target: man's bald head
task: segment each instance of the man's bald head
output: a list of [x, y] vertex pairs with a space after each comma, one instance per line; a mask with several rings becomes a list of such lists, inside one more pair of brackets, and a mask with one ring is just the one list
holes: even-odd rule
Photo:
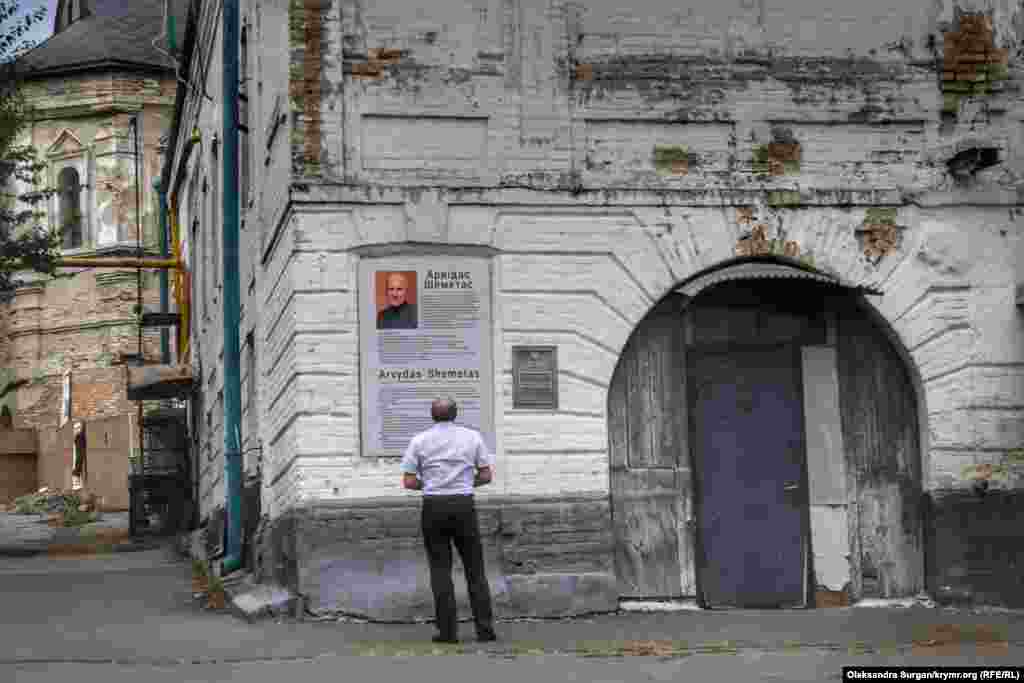
[[396, 307], [406, 303], [407, 283], [406, 277], [400, 273], [391, 273], [387, 278], [386, 289], [388, 305], [392, 307]]
[[457, 415], [457, 405], [451, 398], [438, 398], [432, 402], [431, 411], [432, 418], [436, 422], [443, 422], [454, 421]]

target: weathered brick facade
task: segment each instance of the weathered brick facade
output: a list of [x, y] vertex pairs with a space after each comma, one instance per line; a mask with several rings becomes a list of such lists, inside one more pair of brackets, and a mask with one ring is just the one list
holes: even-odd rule
[[[865, 304], [898, 351], [917, 402], [914, 453], [881, 452], [880, 457], [913, 460], [917, 489], [940, 506], [946, 492], [1021, 488], [1024, 334], [1014, 289], [1024, 276], [1024, 136], [1019, 45], [1024, 34], [1024, 12], [996, 2], [865, 2], [842, 6], [706, 2], [688, 9], [657, 0], [634, 4], [626, 17], [610, 3], [514, 0], [438, 4], [427, 19], [397, 2], [282, 1], [242, 4], [249, 38], [250, 134], [255, 173], [241, 246], [243, 318], [242, 380], [244, 448], [261, 447], [263, 509], [269, 516], [267, 569], [287, 578], [319, 609], [405, 616], [429, 612], [412, 522], [357, 539], [350, 529], [331, 547], [325, 521], [404, 519], [416, 496], [398, 491], [398, 462], [363, 453], [360, 381], [359, 263], [394, 257], [472, 256], [490, 264], [494, 312], [492, 333], [497, 482], [477, 495], [498, 520], [488, 533], [493, 584], [511, 612], [604, 609], [616, 599], [616, 576], [611, 564], [609, 388], [628, 342], [657, 303], [695, 276], [734, 257], [771, 254], [800, 261], [849, 284], [883, 292]], [[197, 306], [206, 306], [192, 328], [195, 363], [203, 369], [197, 439], [204, 454], [199, 493], [204, 519], [223, 503], [220, 271], [213, 243], [191, 241]], [[526, 410], [513, 406], [513, 347], [557, 345], [559, 410]], [[952, 567], [929, 569], [928, 588], [938, 594], [953, 578], [969, 594], [991, 567], [947, 543], [987, 544], [971, 526], [928, 535]], [[853, 539], [889, 502], [924, 509], [883, 480], [873, 498], [846, 499]], [[205, 81], [217, 107], [190, 96], [178, 117], [198, 121], [205, 141], [220, 131], [219, 81]], [[197, 28], [197, 60], [219, 74], [219, 20], [207, 6]], [[354, 569], [352, 543], [395, 570], [395, 576]], [[210, 157], [192, 153], [183, 174], [199, 179], [218, 172]], [[537, 542], [508, 518], [535, 515], [549, 542]], [[976, 597], [1009, 602], [1022, 588], [1008, 580]], [[1024, 547], [1009, 539], [1003, 557], [1024, 558]], [[602, 512], [579, 513], [576, 499], [594, 500]], [[176, 173], [186, 144], [184, 127], [174, 148]], [[370, 587], [408, 582], [407, 595]], [[583, 581], [588, 597], [575, 604], [569, 594]], [[961, 87], [971, 73], [984, 84]]]
[[[155, 255], [158, 243], [158, 205], [151, 186], [160, 173], [160, 137], [166, 133], [176, 90], [175, 75], [164, 67], [132, 64], [129, 56], [119, 65], [102, 64], [86, 70], [77, 69], [74, 54], [55, 55], [45, 45], [43, 68], [32, 72], [37, 60], [30, 52], [23, 91], [35, 116], [24, 134], [47, 166], [40, 180], [43, 186], [56, 187], [60, 172], [68, 167], [77, 173], [82, 221], [82, 244], [64, 247], [67, 256], [137, 255]], [[43, 446], [56, 443], [53, 433], [60, 427], [64, 373], [71, 372], [71, 421], [86, 422], [135, 414], [138, 406], [125, 396], [125, 364], [141, 351], [137, 320], [140, 289], [137, 270], [81, 268], [63, 270], [57, 279], [46, 280], [33, 273], [23, 273], [28, 286], [20, 288], [11, 302], [0, 306], [0, 389], [14, 387], [1, 401], [11, 413], [15, 428], [39, 430]], [[71, 481], [59, 468], [71, 469], [65, 453], [43, 449], [38, 453], [40, 478], [60, 486]], [[145, 311], [158, 311], [159, 294], [153, 270], [142, 273], [142, 304]], [[147, 328], [141, 339], [143, 358], [148, 362], [160, 362], [159, 331]], [[45, 225], [54, 230], [61, 224], [59, 198], [47, 203]], [[119, 454], [119, 474], [112, 476], [126, 486], [128, 447]], [[157, 20], [152, 35], [138, 38], [148, 44], [162, 30]], [[139, 143], [138, 166], [134, 152], [136, 131]], [[117, 495], [118, 505], [125, 507], [124, 496]]]

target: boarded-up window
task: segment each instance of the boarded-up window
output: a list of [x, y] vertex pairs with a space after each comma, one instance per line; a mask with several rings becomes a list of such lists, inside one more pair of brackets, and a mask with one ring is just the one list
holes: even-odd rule
[[556, 347], [514, 347], [514, 399], [513, 403], [515, 408], [527, 408], [557, 410], [558, 406], [557, 375], [557, 361]]

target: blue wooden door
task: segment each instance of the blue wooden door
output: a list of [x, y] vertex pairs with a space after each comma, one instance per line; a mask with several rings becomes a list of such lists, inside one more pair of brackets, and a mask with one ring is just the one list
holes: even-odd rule
[[775, 607], [801, 605], [805, 603], [804, 574], [804, 435], [798, 350], [793, 345], [784, 347], [694, 352], [690, 357], [693, 444], [700, 549], [699, 588], [706, 606]]

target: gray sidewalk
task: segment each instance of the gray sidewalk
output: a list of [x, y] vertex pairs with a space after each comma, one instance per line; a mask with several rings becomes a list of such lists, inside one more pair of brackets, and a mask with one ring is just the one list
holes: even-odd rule
[[[798, 611], [692, 611], [665, 613], [626, 612], [562, 620], [499, 620], [497, 627], [501, 642], [481, 646], [470, 640], [463, 646], [439, 648], [430, 643], [432, 624], [388, 624], [270, 620], [250, 624], [225, 612], [205, 611], [191, 593], [190, 566], [168, 549], [82, 558], [29, 557], [0, 559], [0, 583], [3, 587], [4, 609], [0, 615], [0, 666], [64, 662], [178, 663], [183, 662], [242, 662], [357, 655], [416, 656], [463, 652], [510, 656], [570, 654], [606, 657], [628, 654], [658, 656], [814, 651], [846, 656], [904, 654], [934, 661], [936, 657], [977, 656], [1024, 663], [1024, 612], [909, 608], [850, 608]], [[472, 624], [462, 623], [461, 636], [472, 636]]]
[[97, 521], [74, 527], [55, 527], [47, 523], [48, 514], [17, 514], [9, 512], [0, 512], [0, 558], [21, 557], [40, 554], [103, 551], [108, 552], [131, 551], [155, 547], [157, 544], [152, 541], [133, 540], [128, 537], [129, 525], [129, 516], [127, 512], [103, 512]]

